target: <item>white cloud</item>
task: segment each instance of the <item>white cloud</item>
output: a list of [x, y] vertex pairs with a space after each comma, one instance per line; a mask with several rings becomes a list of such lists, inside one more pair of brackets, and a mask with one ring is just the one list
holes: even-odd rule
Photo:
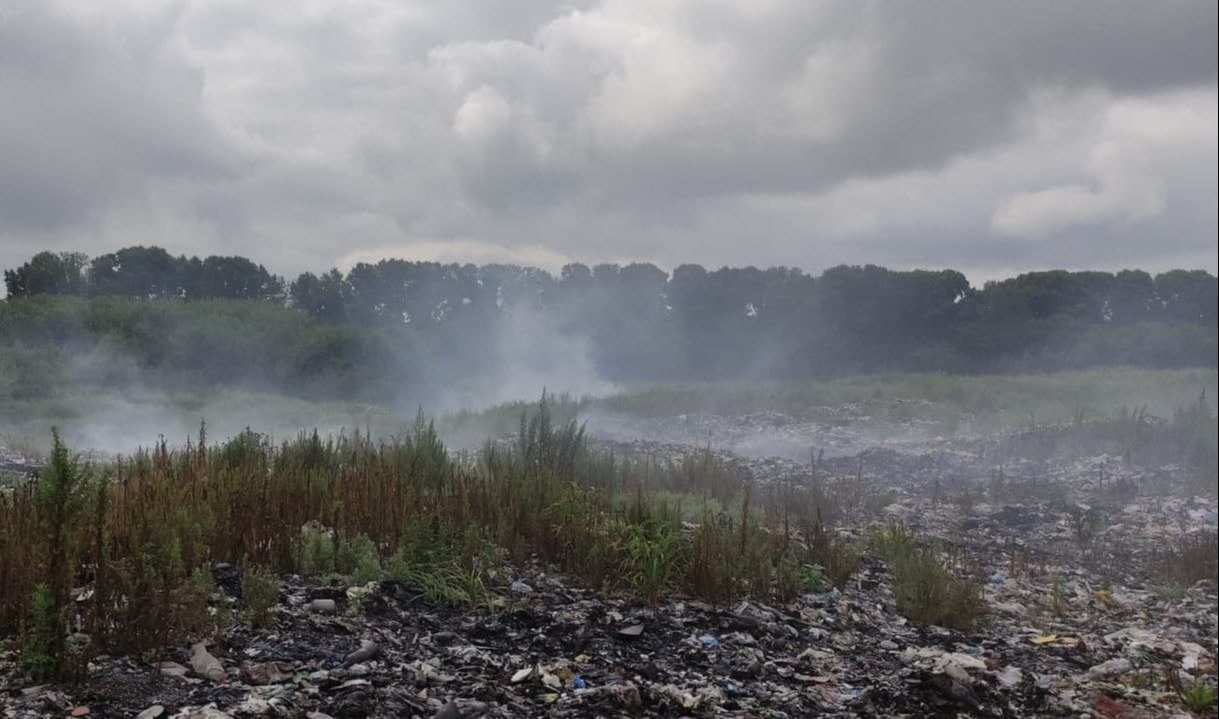
[[1038, 238], [1081, 226], [1147, 221], [1161, 216], [1167, 208], [1171, 176], [1179, 175], [1178, 168], [1194, 157], [1214, 157], [1216, 152], [1216, 129], [1219, 125], [1215, 93], [1146, 100], [1124, 100], [1113, 103], [1106, 112], [1100, 133], [1092, 144], [1085, 170], [1087, 181], [1048, 186], [1015, 194], [1002, 200], [991, 218], [991, 229], [998, 234]]

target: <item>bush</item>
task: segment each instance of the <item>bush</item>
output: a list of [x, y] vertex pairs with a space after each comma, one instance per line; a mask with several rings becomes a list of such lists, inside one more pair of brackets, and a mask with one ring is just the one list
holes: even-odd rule
[[345, 540], [340, 543], [335, 559], [335, 569], [340, 573], [352, 576], [352, 581], [356, 584], [364, 584], [382, 579], [382, 570], [376, 545], [369, 537], [363, 534], [357, 534], [356, 536]]
[[46, 584], [40, 584], [35, 589], [32, 596], [30, 613], [22, 643], [21, 664], [37, 682], [55, 677], [58, 671], [62, 654], [56, 651], [57, 638], [62, 638], [61, 616], [51, 591]]
[[624, 572], [633, 589], [641, 595], [646, 602], [655, 603], [661, 595], [672, 588], [676, 580], [682, 558], [678, 535], [667, 529], [650, 529], [637, 525], [629, 528], [626, 549]]
[[298, 541], [294, 548], [294, 563], [298, 572], [305, 577], [316, 578], [336, 572], [336, 553], [334, 531], [314, 522], [303, 525], [300, 530]]
[[272, 572], [259, 566], [249, 566], [244, 573], [242, 580], [242, 598], [251, 621], [257, 626], [267, 626], [273, 622], [272, 610], [279, 603], [279, 578]]
[[890, 566], [893, 590], [898, 611], [912, 621], [926, 625], [938, 625], [967, 632], [986, 611], [980, 582], [958, 578], [939, 562], [932, 550], [919, 548], [914, 536], [898, 525], [892, 525], [873, 538], [873, 548]]

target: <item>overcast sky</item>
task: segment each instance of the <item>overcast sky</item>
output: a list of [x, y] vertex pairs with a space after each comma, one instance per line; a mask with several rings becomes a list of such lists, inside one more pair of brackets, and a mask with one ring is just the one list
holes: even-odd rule
[[793, 0], [527, 0], [61, 1], [3, 0], [0, 4], [0, 267], [12, 267], [40, 249], [79, 250], [94, 255], [129, 244], [159, 244], [178, 254], [245, 254], [286, 275], [384, 257], [533, 264], [555, 269], [570, 260], [797, 266], [815, 272], [842, 262], [960, 269], [976, 280], [1041, 268], [1217, 268], [1217, 159], [1216, 6], [1214, 1], [877, 2]]

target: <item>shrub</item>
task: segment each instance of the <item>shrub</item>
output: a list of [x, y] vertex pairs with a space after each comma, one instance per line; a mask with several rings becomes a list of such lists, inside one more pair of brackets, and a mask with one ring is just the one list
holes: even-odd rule
[[336, 555], [334, 531], [315, 522], [302, 525], [294, 551], [294, 563], [297, 571], [304, 576], [314, 578], [333, 573], [336, 569]]
[[873, 545], [877, 552], [890, 566], [893, 589], [898, 611], [912, 621], [921, 624], [942, 626], [963, 631], [968, 631], [985, 611], [980, 582], [958, 578], [942, 565], [931, 550], [919, 548], [914, 536], [898, 525], [892, 525], [874, 538]]
[[279, 602], [279, 578], [272, 572], [259, 566], [249, 566], [244, 573], [242, 580], [242, 598], [251, 621], [257, 626], [267, 626], [273, 622], [272, 610]]
[[40, 584], [35, 589], [32, 596], [30, 613], [22, 643], [21, 664], [37, 682], [54, 677], [58, 671], [63, 653], [56, 653], [57, 636], [62, 641], [62, 630], [59, 611], [51, 591], [46, 584]]
[[1215, 706], [1216, 700], [1216, 692], [1214, 688], [1199, 679], [1181, 686], [1179, 695], [1181, 702], [1192, 712], [1199, 714], [1210, 711]]
[[694, 532], [689, 546], [687, 567], [682, 580], [684, 589], [691, 594], [705, 598], [714, 604], [724, 604], [738, 597], [741, 590], [738, 580], [737, 568], [739, 564], [739, 556], [737, 552], [737, 539], [731, 523], [728, 519], [708, 512]]
[[780, 601], [789, 602], [801, 594], [808, 593], [819, 593], [825, 591], [829, 586], [821, 566], [813, 564], [802, 564], [790, 557], [783, 557], [777, 565], [775, 572], [775, 595]]
[[1213, 531], [1204, 531], [1181, 536], [1174, 541], [1166, 543], [1167, 548], [1153, 553], [1148, 565], [1149, 573], [1164, 584], [1185, 587], [1191, 586], [1200, 581], [1208, 581], [1214, 584], [1219, 584], [1219, 536]]
[[818, 522], [807, 534], [807, 564], [819, 566], [831, 585], [841, 590], [851, 578], [858, 573], [861, 562], [861, 555], [856, 549], [835, 535]]
[[646, 601], [654, 604], [662, 594], [672, 588], [677, 577], [681, 559], [681, 548], [678, 535], [667, 529], [649, 529], [639, 525], [629, 527], [626, 548], [625, 573], [634, 590]]
[[335, 558], [335, 570], [341, 573], [351, 575], [355, 584], [364, 584], [381, 579], [382, 575], [382, 570], [376, 545], [367, 535], [359, 534], [340, 542]]

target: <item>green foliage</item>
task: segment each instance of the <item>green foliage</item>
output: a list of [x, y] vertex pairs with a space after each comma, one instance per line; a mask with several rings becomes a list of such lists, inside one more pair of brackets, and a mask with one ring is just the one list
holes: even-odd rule
[[682, 558], [678, 536], [665, 527], [650, 528], [640, 525], [629, 526], [627, 534], [624, 571], [635, 591], [647, 602], [655, 603], [661, 595], [672, 588], [676, 580]]
[[1179, 695], [1181, 702], [1185, 707], [1196, 714], [1201, 714], [1211, 711], [1216, 703], [1216, 689], [1200, 679], [1182, 685]]
[[358, 534], [340, 542], [335, 558], [334, 564], [336, 571], [352, 576], [353, 582], [360, 585], [379, 580], [383, 574], [376, 545], [370, 538], [363, 534]]
[[325, 325], [279, 304], [216, 299], [188, 302], [172, 299], [153, 301], [122, 297], [85, 298], [43, 295], [12, 298], [0, 303], [0, 368], [7, 368], [0, 386], [0, 398], [29, 399], [67, 397], [84, 392], [136, 386], [176, 392], [188, 389], [232, 388], [274, 390], [290, 395], [331, 398], [384, 399], [415, 368], [410, 359], [410, 337], [381, 335], [357, 327]]
[[776, 585], [775, 594], [780, 601], [789, 602], [801, 594], [810, 593], [820, 593], [828, 590], [830, 586], [821, 567], [815, 564], [802, 564], [790, 557], [783, 557], [777, 565], [775, 580]]
[[15, 269], [4, 271], [5, 286], [9, 297], [18, 297], [41, 294], [72, 295], [84, 294], [87, 289], [87, 279], [85, 273], [87, 258], [84, 254], [75, 252], [65, 252], [55, 253], [45, 251], [37, 253], [30, 261]]
[[798, 571], [800, 585], [803, 591], [811, 593], [820, 593], [829, 589], [829, 584], [826, 579], [824, 570], [820, 565], [812, 564], [801, 564]]
[[58, 672], [62, 655], [62, 645], [61, 641], [63, 630], [60, 609], [50, 588], [45, 584], [39, 584], [33, 591], [28, 622], [23, 638], [21, 652], [21, 665], [38, 681], [53, 678]]
[[921, 551], [894, 561], [893, 586], [898, 609], [911, 620], [921, 624], [938, 625], [965, 631], [971, 629], [974, 623], [985, 611], [979, 583], [958, 579], [929, 552]]
[[875, 532], [870, 538], [870, 546], [877, 555], [889, 561], [914, 554], [919, 550], [915, 536], [898, 523], [893, 523]]
[[738, 597], [742, 591], [737, 570], [740, 563], [736, 533], [730, 521], [720, 515], [714, 515], [708, 512], [694, 532], [689, 553], [689, 563], [683, 578], [683, 585], [690, 593], [704, 597], [716, 604], [725, 604]]
[[272, 611], [279, 601], [279, 579], [273, 572], [264, 568], [251, 565], [246, 568], [242, 578], [242, 598], [250, 620], [257, 626], [267, 626], [273, 622], [273, 616]]
[[499, 553], [483, 539], [478, 529], [472, 526], [459, 533], [437, 521], [419, 517], [411, 519], [403, 528], [399, 548], [390, 560], [385, 573], [388, 578], [415, 584], [420, 587], [426, 600], [435, 604], [446, 604], [470, 608], [492, 609], [496, 603], [491, 572], [499, 561]]
[[303, 525], [300, 529], [298, 538], [293, 550], [293, 559], [296, 570], [305, 577], [318, 578], [336, 572], [336, 542], [333, 531], [315, 522]]
[[[723, 379], [759, 375], [807, 380], [852, 373], [1041, 371], [1124, 365], [1161, 368], [1217, 366], [1216, 278], [1207, 272], [1175, 270], [1153, 277], [1143, 272], [1034, 272], [972, 288], [963, 274], [955, 271], [895, 271], [876, 266], [837, 266], [815, 277], [792, 268], [724, 268], [711, 272], [692, 264], [667, 273], [650, 264], [569, 266], [557, 277], [535, 268], [389, 260], [355, 265], [350, 271], [305, 272], [290, 283], [243, 257], [174, 257], [163, 248], [134, 246], [88, 259], [78, 253], [40, 252], [20, 267], [4, 271], [9, 298], [0, 309], [0, 353], [36, 350], [64, 365], [91, 352], [81, 371], [91, 386], [113, 386], [103, 378], [127, 375], [169, 386], [224, 386], [237, 377], [296, 394], [369, 399], [417, 397], [437, 381], [504, 376], [497, 353], [470, 352], [467, 337], [515, 333], [519, 317], [536, 317], [541, 330], [578, 334], [598, 370], [617, 380], [643, 381], [674, 377]], [[24, 367], [20, 392], [51, 391], [35, 368]], [[772, 347], [766, 367], [758, 369], [755, 347]], [[973, 390], [961, 399], [986, 402], [991, 393]]]
[[916, 623], [942, 626], [967, 632], [986, 611], [980, 581], [958, 578], [940, 562], [931, 550], [919, 548], [915, 537], [899, 525], [894, 524], [878, 533], [873, 539], [873, 549], [889, 564], [896, 604], [899, 612]]
[[248, 567], [243, 598], [252, 622], [267, 622], [276, 597], [275, 575], [294, 571], [311, 578], [349, 577], [360, 584], [387, 577], [413, 584], [431, 601], [495, 610], [505, 554], [552, 565], [593, 587], [625, 588], [651, 603], [676, 590], [722, 604], [740, 597], [785, 597], [822, 588], [822, 580], [845, 582], [857, 557], [824, 529], [800, 535], [792, 526], [812, 526], [819, 504], [797, 500], [787, 507], [788, 495], [744, 493], [731, 511], [709, 494], [724, 493], [741, 478], [711, 453], [675, 466], [590, 451], [577, 424], [550, 422], [545, 400], [532, 412], [521, 442], [490, 444], [477, 456], [452, 460], [431, 423], [421, 416], [408, 435], [376, 443], [360, 432], [326, 439], [307, 433], [277, 445], [259, 433], [246, 431], [221, 444], [209, 444], [202, 430], [197, 441], [175, 452], [164, 443], [108, 463], [96, 481], [72, 462], [58, 437], [45, 479], [0, 495], [0, 576], [12, 590], [0, 596], [0, 627], [28, 626], [36, 586], [45, 584], [53, 614], [74, 581], [91, 581], [94, 600], [74, 607], [103, 652], [144, 652], [213, 634], [229, 620], [223, 604], [212, 605], [211, 563], [228, 562]]
[[820, 567], [832, 587], [842, 589], [850, 578], [858, 573], [862, 558], [859, 551], [833, 534], [818, 521], [806, 534], [807, 552], [807, 563]]
[[60, 669], [65, 650], [62, 619], [70, 600], [75, 554], [79, 540], [77, 533], [89, 479], [61, 440], [57, 429], [52, 429], [52, 447], [49, 463], [36, 484], [32, 504], [38, 535], [24, 538], [40, 552], [37, 584], [32, 588], [29, 627], [27, 632], [29, 665], [36, 672], [54, 673]]

